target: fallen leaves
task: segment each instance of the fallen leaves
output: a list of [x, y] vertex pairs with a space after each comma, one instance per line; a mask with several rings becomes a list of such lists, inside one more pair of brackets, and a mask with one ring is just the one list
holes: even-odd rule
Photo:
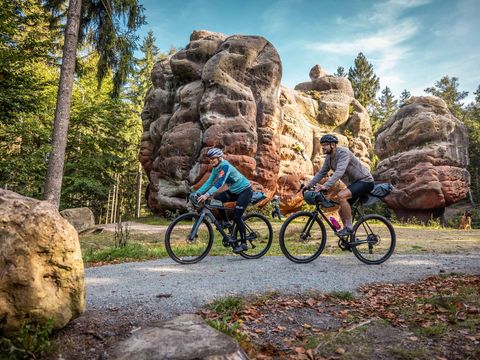
[[[480, 306], [480, 276], [452, 275], [449, 276], [432, 277], [413, 283], [391, 284], [372, 284], [361, 287], [358, 291], [359, 295], [348, 299], [335, 297], [328, 294], [290, 295], [275, 294], [245, 301], [247, 305], [230, 319], [232, 323], [236, 321], [241, 324], [241, 329], [251, 343], [251, 357], [261, 359], [272, 359], [276, 358], [316, 360], [326, 358], [340, 358], [346, 354], [355, 358], [351, 344], [340, 343], [329, 350], [322, 352], [325, 344], [344, 334], [355, 336], [357, 330], [362, 331], [378, 321], [385, 321], [405, 335], [396, 341], [411, 343], [422, 348], [430, 346], [429, 336], [435, 336], [435, 343], [443, 343], [438, 349], [432, 348], [432, 358], [441, 359], [445, 357], [442, 349], [455, 345], [453, 352], [468, 353], [469, 343], [472, 349], [479, 349], [480, 335], [475, 333], [475, 328], [480, 328], [479, 310]], [[209, 310], [201, 310], [202, 317], [212, 319], [219, 315]], [[388, 338], [380, 337], [376, 341], [384, 341], [388, 346]]]

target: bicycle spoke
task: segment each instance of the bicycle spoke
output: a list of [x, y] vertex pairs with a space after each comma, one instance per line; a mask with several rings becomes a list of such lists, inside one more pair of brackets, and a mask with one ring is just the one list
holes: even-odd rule
[[213, 241], [213, 232], [210, 225], [205, 220], [200, 224], [196, 233], [192, 238], [192, 234], [193, 228], [199, 216], [195, 214], [185, 214], [174, 220], [167, 230], [165, 241], [167, 251], [174, 260], [180, 263], [194, 263], [199, 261], [205, 257], [210, 249]]
[[286, 220], [281, 229], [279, 238], [282, 251], [286, 257], [295, 262], [304, 263], [312, 261], [320, 255], [325, 245], [326, 239], [326, 233], [325, 228], [321, 222], [314, 218], [311, 213], [305, 212], [300, 212], [291, 216]]
[[368, 215], [355, 225], [354, 232], [355, 230], [352, 246], [352, 250], [357, 258], [363, 262], [369, 264], [380, 264], [387, 260], [393, 252], [396, 244], [396, 238], [394, 230], [391, 224], [384, 218], [378, 215]]

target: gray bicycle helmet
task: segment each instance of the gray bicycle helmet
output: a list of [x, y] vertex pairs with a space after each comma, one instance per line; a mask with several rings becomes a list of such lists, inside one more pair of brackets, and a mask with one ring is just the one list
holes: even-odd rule
[[327, 143], [333, 143], [337, 144], [338, 143], [338, 139], [335, 135], [331, 134], [327, 134], [323, 136], [322, 136], [320, 140], [321, 145], [322, 144]]
[[222, 150], [217, 148], [212, 148], [208, 150], [207, 155], [208, 158], [214, 158], [223, 157], [223, 155], [224, 155]]

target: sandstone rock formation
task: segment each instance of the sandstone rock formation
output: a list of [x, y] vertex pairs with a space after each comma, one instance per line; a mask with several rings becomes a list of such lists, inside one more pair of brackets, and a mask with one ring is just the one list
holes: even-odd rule
[[160, 323], [155, 327], [149, 327], [138, 331], [131, 337], [115, 345], [115, 347], [111, 352], [111, 358], [119, 360], [125, 359], [168, 359], [172, 360], [189, 359], [247, 360], [249, 358], [234, 339], [214, 329], [206, 324], [200, 316], [187, 314]]
[[468, 137], [465, 125], [450, 113], [445, 102], [437, 97], [428, 96], [424, 97], [412, 97], [379, 130], [375, 145], [375, 151], [382, 161], [378, 165], [374, 174], [375, 180], [390, 182], [395, 186], [396, 191], [386, 198], [388, 205], [395, 209], [399, 218], [406, 218], [414, 216], [421, 220], [428, 220], [432, 217], [438, 217], [442, 215], [445, 207], [465, 198], [468, 194], [470, 177], [466, 168], [468, 164]]
[[80, 233], [80, 232], [95, 226], [95, 220], [93, 212], [87, 207], [78, 208], [66, 209], [60, 212], [60, 213], [69, 223], [73, 225], [76, 230]]
[[[337, 132], [343, 145], [348, 146], [369, 165], [368, 150], [370, 146], [371, 130], [367, 112], [353, 97], [353, 90], [347, 78], [330, 76], [317, 64], [310, 72], [311, 81], [298, 85], [295, 91], [280, 86], [282, 71], [280, 58], [275, 48], [266, 39], [256, 36], [226, 35], [204, 31], [195, 31], [185, 49], [157, 63], [152, 72], [152, 87], [147, 94], [142, 117], [144, 128], [141, 144], [140, 160], [150, 179], [146, 194], [149, 208], [156, 211], [186, 207], [185, 197], [192, 185], [198, 187], [207, 178], [209, 170], [204, 154], [212, 146], [223, 144], [226, 158], [251, 180], [254, 188], [265, 192], [270, 199], [275, 193], [281, 194], [283, 211], [288, 211], [301, 207], [302, 199], [296, 192], [301, 180], [311, 177], [324, 161], [317, 139], [327, 132]], [[303, 146], [305, 159], [296, 149]]]
[[31, 199], [6, 190], [0, 190], [0, 332], [8, 334], [17, 332], [25, 319], [34, 322], [43, 322], [52, 318], [54, 328], [62, 328], [72, 319], [79, 316], [85, 309], [84, 269], [77, 232], [58, 212], [56, 208], [47, 202]]

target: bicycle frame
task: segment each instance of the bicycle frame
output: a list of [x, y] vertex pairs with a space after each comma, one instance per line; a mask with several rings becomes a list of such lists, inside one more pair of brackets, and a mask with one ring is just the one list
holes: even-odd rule
[[206, 216], [210, 221], [210, 222], [214, 224], [216, 228], [221, 234], [225, 238], [229, 236], [224, 230], [210, 209], [213, 208], [222, 209], [224, 210], [229, 208], [223, 207], [219, 207], [205, 204], [205, 205], [199, 214], [199, 217], [192, 228], [192, 230], [189, 235], [188, 238], [189, 241], [193, 241], [201, 224]]

